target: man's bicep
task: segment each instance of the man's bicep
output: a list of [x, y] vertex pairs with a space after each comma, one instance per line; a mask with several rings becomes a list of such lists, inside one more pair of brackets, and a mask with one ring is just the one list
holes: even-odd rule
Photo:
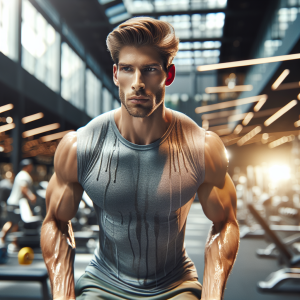
[[83, 194], [83, 189], [79, 183], [73, 182], [64, 182], [54, 173], [50, 180], [47, 188], [46, 195], [47, 214], [50, 219], [54, 219], [66, 222], [70, 220], [74, 217], [76, 213]]
[[199, 200], [202, 206], [203, 210], [205, 214], [211, 221], [215, 222], [219, 222], [224, 221], [229, 218], [235, 217], [236, 203], [236, 195], [235, 188], [232, 181], [230, 177], [227, 172], [225, 178], [223, 188], [219, 188], [209, 183], [205, 183], [200, 186], [197, 191]]

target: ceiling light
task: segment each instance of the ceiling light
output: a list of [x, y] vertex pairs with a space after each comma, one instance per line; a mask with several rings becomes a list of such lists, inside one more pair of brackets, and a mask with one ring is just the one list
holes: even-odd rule
[[40, 113], [38, 113], [31, 115], [25, 117], [21, 119], [22, 123], [24, 124], [40, 119], [44, 117], [44, 115], [41, 111]]
[[238, 134], [242, 131], [243, 127], [241, 124], [238, 124], [234, 130], [233, 133], [237, 135]]
[[271, 124], [285, 113], [293, 107], [298, 103], [297, 100], [293, 100], [287, 104], [265, 121], [264, 124], [265, 126], [269, 126]]
[[278, 90], [282, 90], [297, 89], [300, 87], [300, 82], [293, 82], [289, 83], [282, 84], [276, 89]]
[[261, 132], [262, 129], [261, 126], [258, 126], [256, 127], [240, 139], [237, 143], [238, 146], [242, 146], [244, 144], [260, 132]]
[[264, 58], [253, 59], [240, 61], [223, 63], [208, 65], [198, 66], [197, 69], [200, 72], [205, 71], [222, 69], [238, 67], [254, 65], [261, 64], [277, 62], [284, 61], [299, 59], [300, 59], [300, 53], [295, 54], [285, 55], [280, 56], [276, 56]]
[[294, 125], [296, 127], [300, 127], [300, 120], [299, 120], [295, 122]]
[[1, 106], [0, 109], [0, 113], [13, 109], [14, 105], [12, 104], [6, 104], [8, 105]]
[[15, 124], [13, 123], [9, 124], [8, 124], [0, 126], [0, 132], [4, 132], [12, 129], [15, 128]]
[[285, 143], [293, 141], [295, 137], [293, 136], [295, 135], [292, 135], [288, 136], [284, 136], [279, 139], [272, 142], [268, 145], [270, 147], [268, 148], [273, 148], [281, 145]]
[[231, 110], [229, 110], [215, 113], [205, 114], [204, 113], [201, 117], [203, 121], [204, 119], [208, 120], [219, 118], [226, 117], [233, 115], [237, 113], [239, 113], [242, 111], [235, 109]]
[[297, 97], [297, 98], [300, 102], [300, 92]]
[[26, 138], [35, 135], [45, 132], [57, 129], [61, 126], [60, 125], [59, 123], [54, 123], [52, 124], [51, 124], [37, 128], [23, 132], [22, 135], [23, 138]]
[[250, 91], [254, 88], [253, 87], [252, 85], [238, 85], [232, 88], [227, 87], [229, 86], [211, 87], [207, 87], [205, 90], [205, 91], [207, 94], [214, 93], [226, 93], [235, 92]]
[[279, 86], [289, 74], [291, 72], [287, 69], [286, 68], [276, 80], [271, 87], [273, 89], [271, 90], [276, 90]]
[[7, 123], [9, 124], [13, 122], [13, 118], [11, 117], [7, 117], [6, 120]]
[[209, 121], [207, 120], [203, 120], [202, 123], [202, 129], [203, 127], [206, 131], [209, 127]]
[[42, 142], [46, 142], [62, 138], [68, 133], [72, 131], [75, 131], [73, 130], [69, 130], [65, 131], [49, 135], [41, 137], [40, 139]]
[[265, 103], [267, 99], [266, 97], [262, 97], [255, 106], [254, 109], [255, 112], [258, 112]]
[[[222, 109], [235, 106], [242, 105], [259, 101], [262, 96], [263, 95], [258, 95], [260, 96], [255, 96], [246, 98], [229, 101], [221, 103], [214, 104], [206, 106], [198, 107], [195, 110], [195, 112], [199, 114], [200, 113], [216, 110]], [[265, 95], [263, 96], [267, 97], [267, 95]]]
[[253, 112], [249, 112], [245, 117], [243, 121], [242, 122], [243, 125], [245, 126], [250, 122], [254, 115], [254, 113]]

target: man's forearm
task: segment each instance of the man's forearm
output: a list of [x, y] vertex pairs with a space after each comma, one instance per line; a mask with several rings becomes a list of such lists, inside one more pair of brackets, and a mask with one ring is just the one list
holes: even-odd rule
[[47, 217], [42, 227], [41, 236], [41, 246], [44, 259], [49, 275], [53, 297], [54, 300], [62, 299], [67, 300], [75, 299], [74, 280], [74, 273], [73, 268], [75, 253], [75, 244], [71, 222], [67, 223], [54, 220], [47, 221]]
[[205, 265], [203, 283], [202, 300], [218, 300], [222, 299], [228, 277], [235, 261], [239, 245], [239, 228], [236, 221], [229, 221], [224, 224], [214, 224], [212, 227], [207, 240], [205, 251]]

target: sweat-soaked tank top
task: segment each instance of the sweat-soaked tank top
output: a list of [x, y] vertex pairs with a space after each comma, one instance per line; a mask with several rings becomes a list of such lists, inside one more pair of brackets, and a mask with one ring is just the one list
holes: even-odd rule
[[78, 181], [92, 200], [99, 221], [99, 244], [95, 251], [94, 256], [86, 270], [106, 282], [123, 290], [136, 294], [148, 296], [159, 294], [175, 287], [187, 280], [198, 277], [195, 267], [185, 250], [184, 241], [187, 216], [199, 186], [204, 180], [205, 171], [204, 156], [205, 131], [184, 114], [172, 110], [172, 121], [164, 135], [158, 140], [148, 145], [139, 145], [131, 143], [121, 135], [114, 120], [114, 110], [94, 118], [87, 125], [77, 130]]

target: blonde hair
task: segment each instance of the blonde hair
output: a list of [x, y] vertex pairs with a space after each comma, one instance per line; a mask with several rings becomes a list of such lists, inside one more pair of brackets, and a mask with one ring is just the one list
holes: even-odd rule
[[158, 20], [148, 17], [136, 17], [128, 20], [121, 24], [109, 34], [106, 41], [108, 49], [115, 64], [118, 64], [120, 50], [125, 46], [133, 46], [137, 47], [146, 46], [152, 46], [160, 53], [166, 71], [171, 64], [178, 51], [179, 43], [179, 38], [175, 36], [175, 31], [172, 25], [167, 22]]

